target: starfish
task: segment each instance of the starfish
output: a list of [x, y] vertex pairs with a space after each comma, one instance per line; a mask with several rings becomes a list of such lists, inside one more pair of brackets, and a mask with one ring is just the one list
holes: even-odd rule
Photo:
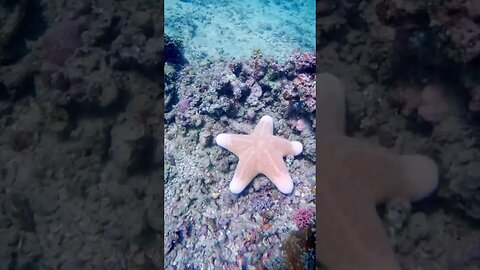
[[293, 182], [282, 157], [289, 155], [298, 155], [302, 152], [303, 148], [302, 144], [297, 141], [290, 141], [281, 137], [273, 135], [273, 119], [269, 116], [263, 116], [250, 135], [236, 134], [227, 134], [223, 133], [216, 136], [215, 140], [217, 144], [235, 154], [239, 159], [233, 178], [229, 186], [230, 191], [236, 194], [241, 193], [257, 174], [263, 174], [270, 179], [277, 188], [284, 194], [290, 194], [293, 190]]
[[375, 206], [392, 198], [403, 198], [414, 201], [424, 198], [434, 191], [438, 183], [438, 168], [430, 158], [419, 155], [397, 155], [385, 148], [348, 137], [344, 134], [345, 122], [345, 97], [344, 88], [339, 79], [328, 73], [317, 74], [317, 138], [316, 142], [317, 164], [316, 224], [317, 239], [316, 246], [317, 263], [322, 264], [330, 270], [401, 270], [390, 245]]

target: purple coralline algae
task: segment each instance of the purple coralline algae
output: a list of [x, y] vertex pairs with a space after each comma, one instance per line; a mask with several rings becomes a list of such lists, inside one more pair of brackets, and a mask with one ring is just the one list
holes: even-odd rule
[[67, 20], [55, 23], [48, 29], [42, 38], [40, 48], [40, 56], [47, 62], [61, 67], [69, 57], [73, 54], [76, 49], [81, 47], [83, 43], [81, 36], [82, 33], [91, 22], [91, 17], [81, 17], [76, 20]]
[[303, 229], [307, 227], [311, 224], [313, 223], [315, 216], [315, 208], [311, 207], [306, 207], [308, 208], [301, 208], [294, 212], [293, 217], [295, 223], [298, 228], [299, 229]]

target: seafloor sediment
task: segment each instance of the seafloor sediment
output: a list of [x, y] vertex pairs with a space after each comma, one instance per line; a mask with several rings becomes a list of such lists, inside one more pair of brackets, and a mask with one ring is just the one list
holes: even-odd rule
[[178, 38], [188, 41], [188, 45], [184, 49], [185, 56], [192, 61], [197, 62], [207, 59], [212, 60], [217, 60], [234, 58], [241, 59], [248, 59], [254, 49], [260, 49], [264, 54], [276, 57], [276, 59], [284, 61], [295, 50], [299, 48], [308, 51], [313, 51], [315, 46], [315, 4], [314, 0], [302, 1], [260, 0], [224, 1], [170, 0], [165, 3], [165, 32]]

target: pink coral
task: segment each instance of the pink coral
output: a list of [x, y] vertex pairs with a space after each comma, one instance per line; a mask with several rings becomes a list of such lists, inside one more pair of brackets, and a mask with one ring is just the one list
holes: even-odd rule
[[416, 110], [419, 117], [425, 121], [433, 123], [437, 123], [446, 118], [449, 114], [453, 112], [452, 104], [449, 103], [445, 95], [445, 87], [438, 84], [431, 84], [420, 90], [418, 88], [410, 87], [405, 87], [398, 90], [398, 98], [400, 102], [404, 104], [402, 112], [405, 115], [411, 115]]
[[302, 132], [307, 128], [307, 125], [303, 119], [298, 119], [300, 120], [293, 120], [289, 121], [291, 128], [299, 131]]
[[298, 92], [300, 99], [306, 106], [307, 111], [313, 113], [316, 109], [316, 86], [315, 75], [310, 76], [305, 74], [301, 73], [293, 80], [294, 91]]
[[178, 103], [176, 107], [176, 111], [183, 114], [184, 113], [187, 111], [190, 106], [191, 99], [190, 98], [186, 98], [184, 99], [183, 99]]
[[308, 208], [301, 208], [295, 211], [293, 215], [293, 218], [295, 223], [298, 228], [299, 229], [303, 229], [305, 228], [312, 223], [313, 223], [315, 215], [315, 208], [311, 207], [306, 207]]
[[315, 54], [304, 52], [297, 52], [290, 56], [288, 60], [289, 61], [293, 62], [295, 65], [295, 71], [299, 73], [305, 72], [308, 73], [315, 73], [316, 65], [316, 58]]
[[418, 115], [423, 119], [428, 122], [439, 122], [446, 117], [450, 110], [451, 112], [450, 106], [444, 94], [444, 87], [437, 85], [429, 85], [425, 87], [421, 94], [421, 103], [418, 109]]

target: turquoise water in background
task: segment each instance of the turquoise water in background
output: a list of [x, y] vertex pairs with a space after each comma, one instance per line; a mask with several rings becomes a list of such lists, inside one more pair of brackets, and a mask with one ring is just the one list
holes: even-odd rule
[[238, 58], [242, 59], [251, 57], [253, 50], [259, 49], [263, 54], [274, 58], [281, 62], [285, 60], [295, 50], [314, 52], [315, 48], [315, 2], [298, 0], [293, 1], [283, 0], [247, 0], [243, 1], [225, 0], [165, 0], [165, 34], [173, 37], [182, 39], [185, 46], [185, 56], [191, 63], [206, 60], [210, 60]]

